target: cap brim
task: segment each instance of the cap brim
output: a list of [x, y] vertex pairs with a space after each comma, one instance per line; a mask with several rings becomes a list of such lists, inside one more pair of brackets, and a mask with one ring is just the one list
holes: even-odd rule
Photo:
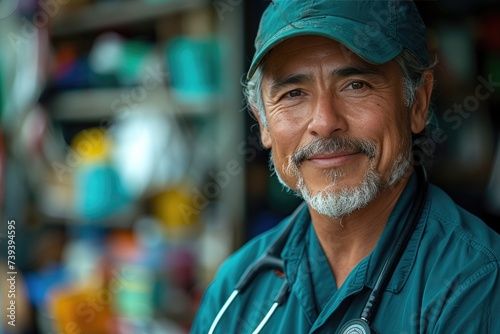
[[402, 51], [402, 47], [395, 41], [388, 36], [378, 30], [375, 30], [366, 24], [361, 23], [345, 18], [333, 16], [327, 16], [320, 19], [316, 17], [302, 20], [289, 24], [280, 30], [273, 36], [258, 50], [253, 59], [247, 75], [247, 79], [251, 78], [262, 60], [269, 51], [280, 43], [292, 37], [307, 35], [316, 35], [330, 38], [339, 42], [359, 56], [370, 63], [381, 64], [390, 61]]

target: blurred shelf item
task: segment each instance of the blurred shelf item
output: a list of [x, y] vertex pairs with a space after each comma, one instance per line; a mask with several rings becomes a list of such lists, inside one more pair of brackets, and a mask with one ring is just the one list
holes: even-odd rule
[[132, 87], [128, 88], [122, 87], [118, 88], [92, 89], [72, 90], [58, 93], [49, 103], [48, 108], [53, 119], [60, 121], [94, 121], [106, 118], [110, 118], [124, 114], [132, 110], [139, 110], [143, 108], [147, 110], [161, 110], [167, 113], [172, 113], [176, 115], [191, 116], [203, 116], [211, 113], [219, 108], [219, 100], [215, 97], [201, 101], [182, 102], [177, 100], [169, 89], [164, 87], [142, 93], [136, 88]]
[[53, 37], [62, 37], [74, 34], [106, 29], [115, 26], [134, 23], [148, 20], [152, 20], [163, 16], [172, 15], [197, 9], [207, 5], [210, 2], [206, 0], [176, 0], [154, 1], [132, 0], [130, 1], [114, 1], [97, 3], [66, 12], [62, 12], [55, 16], [52, 22], [52, 30], [51, 32]]

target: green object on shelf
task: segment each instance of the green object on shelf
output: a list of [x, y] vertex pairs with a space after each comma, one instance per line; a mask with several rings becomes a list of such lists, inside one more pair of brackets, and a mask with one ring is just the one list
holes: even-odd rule
[[148, 43], [143, 41], [137, 40], [128, 40], [123, 43], [123, 53], [121, 62], [118, 70], [118, 74], [120, 78], [125, 84], [129, 83], [133, 83], [140, 82], [144, 65], [147, 59], [150, 55], [152, 51], [152, 46]]
[[180, 37], [172, 40], [167, 46], [166, 50], [167, 60], [173, 91], [180, 99], [189, 101], [196, 100], [203, 100], [212, 96], [218, 92], [220, 87], [220, 61], [221, 57], [218, 43], [215, 38], [202, 39], [198, 39], [187, 37]]
[[[486, 55], [485, 60], [485, 67], [484, 65], [485, 70], [483, 76], [487, 81], [489, 76], [490, 76], [496, 80], [493, 81], [497, 81], [496, 78], [500, 78], [500, 52], [491, 52]], [[498, 89], [493, 89], [492, 93], [496, 96], [500, 96], [500, 90]]]
[[114, 307], [116, 312], [121, 316], [133, 319], [136, 318], [148, 318], [152, 316], [154, 311], [153, 298], [153, 292], [154, 274], [152, 270], [145, 265], [129, 263], [123, 267], [128, 274], [128, 278], [126, 274], [122, 279], [126, 282], [117, 292], [117, 294]]

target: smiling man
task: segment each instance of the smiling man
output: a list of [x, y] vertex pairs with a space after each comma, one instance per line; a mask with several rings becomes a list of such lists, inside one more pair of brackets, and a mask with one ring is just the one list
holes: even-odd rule
[[482, 222], [456, 205], [448, 196], [435, 186], [428, 186], [422, 160], [413, 158], [417, 142], [425, 133], [434, 78], [427, 51], [424, 25], [413, 1], [338, 1], [328, 0], [304, 1], [282, 0], [271, 3], [262, 18], [255, 44], [256, 50], [248, 75], [246, 92], [249, 104], [259, 123], [263, 145], [271, 150], [270, 162], [282, 184], [302, 197], [306, 204], [278, 226], [249, 242], [223, 264], [211, 286], [207, 289], [192, 329], [194, 333], [367, 333], [371, 328], [381, 333], [500, 333], [500, 322], [495, 312], [500, 305], [499, 267], [500, 237]]

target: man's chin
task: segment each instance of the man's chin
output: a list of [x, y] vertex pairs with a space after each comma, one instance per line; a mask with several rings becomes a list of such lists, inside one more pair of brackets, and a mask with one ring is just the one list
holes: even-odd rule
[[357, 210], [365, 207], [375, 199], [381, 189], [381, 177], [374, 170], [368, 171], [363, 180], [353, 185], [339, 183], [333, 184], [316, 191], [307, 187], [307, 185], [303, 184], [303, 180], [299, 180], [298, 189], [302, 197], [313, 209], [321, 214], [334, 218], [339, 218], [349, 214]]
[[351, 180], [344, 176], [329, 182], [327, 181], [322, 184], [317, 184], [303, 183], [301, 186], [299, 181], [296, 188], [301, 194], [305, 189], [311, 196], [322, 195], [338, 195], [347, 193], [352, 191], [362, 186], [363, 180]]

